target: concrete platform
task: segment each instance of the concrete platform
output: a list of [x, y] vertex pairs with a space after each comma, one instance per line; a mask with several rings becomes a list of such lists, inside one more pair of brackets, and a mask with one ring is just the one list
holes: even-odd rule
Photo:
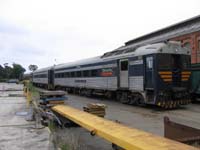
[[0, 150], [37, 150], [37, 149], [46, 150], [52, 149], [49, 144], [49, 133], [47, 129], [46, 128], [40, 129], [35, 129], [35, 122], [29, 122], [25, 120], [25, 114], [26, 114], [28, 110], [26, 106], [26, 101], [25, 97], [9, 97], [9, 94], [23, 94], [23, 85], [16, 84], [12, 83], [0, 83], [0, 136]]

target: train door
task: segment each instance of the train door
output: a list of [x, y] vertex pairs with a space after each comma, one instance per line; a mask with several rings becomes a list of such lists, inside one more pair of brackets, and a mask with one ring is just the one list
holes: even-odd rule
[[53, 88], [54, 82], [54, 70], [48, 70], [48, 83], [50, 87], [48, 88]]
[[120, 74], [120, 87], [123, 88], [128, 88], [129, 85], [128, 80], [129, 82], [128, 77], [128, 59], [123, 59], [119, 61], [120, 72], [119, 76]]
[[154, 71], [154, 67], [153, 63], [154, 64], [153, 60], [153, 56], [147, 56], [145, 59], [145, 88], [148, 89], [153, 89], [154, 87], [154, 77], [153, 75]]

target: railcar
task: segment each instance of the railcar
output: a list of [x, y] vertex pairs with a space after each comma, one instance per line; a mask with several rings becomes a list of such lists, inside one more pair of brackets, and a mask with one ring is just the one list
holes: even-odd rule
[[43, 88], [50, 89], [54, 89], [54, 70], [52, 65], [51, 67], [47, 67], [45, 68], [39, 69], [33, 72], [32, 77], [32, 79], [33, 85]]
[[157, 43], [139, 47], [129, 46], [124, 46], [110, 52], [106, 53], [101, 56], [96, 57], [85, 60], [54, 66], [54, 77], [53, 86], [56, 88], [64, 88], [69, 92], [74, 92], [83, 95], [104, 95], [110, 98], [116, 95], [116, 99], [123, 103], [140, 105], [151, 104], [166, 108], [171, 108], [190, 103], [189, 91], [190, 65], [190, 54], [188, 49], [181, 47], [181, 44], [174, 42], [165, 42], [163, 43]]
[[197, 64], [192, 64], [191, 69], [192, 72], [191, 76], [190, 80], [191, 78], [191, 89], [190, 87], [191, 91], [191, 95], [192, 99], [195, 103], [195, 101], [200, 101], [200, 63], [195, 63]]

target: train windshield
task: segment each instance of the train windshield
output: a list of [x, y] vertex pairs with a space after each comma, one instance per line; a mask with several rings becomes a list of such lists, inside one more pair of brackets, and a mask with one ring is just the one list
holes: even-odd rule
[[158, 68], [161, 69], [170, 69], [179, 68], [186, 69], [190, 67], [190, 57], [189, 55], [185, 55], [169, 54], [158, 54]]

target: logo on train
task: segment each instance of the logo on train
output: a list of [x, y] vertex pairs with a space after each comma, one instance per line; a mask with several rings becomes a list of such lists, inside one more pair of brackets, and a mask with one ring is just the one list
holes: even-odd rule
[[108, 68], [106, 69], [102, 69], [101, 76], [105, 77], [112, 76], [113, 75], [113, 71], [112, 68]]

